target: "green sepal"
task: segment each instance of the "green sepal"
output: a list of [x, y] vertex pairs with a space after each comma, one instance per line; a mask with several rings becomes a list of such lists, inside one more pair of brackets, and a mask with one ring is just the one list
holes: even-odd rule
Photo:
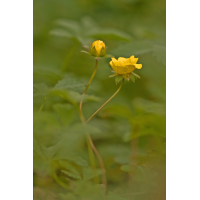
[[130, 74], [130, 78], [133, 82], [134, 84], [135, 82], [135, 76], [132, 74]]
[[123, 76], [122, 75], [118, 75], [115, 77], [115, 81], [116, 85], [123, 79]]
[[91, 55], [89, 52], [82, 50], [81, 51], [81, 52]]
[[135, 77], [139, 78], [141, 77], [133, 72], [132, 73]]
[[113, 74], [109, 76], [110, 78], [113, 77], [117, 76], [119, 74], [116, 73], [114, 74]]
[[106, 54], [106, 48], [103, 47], [100, 52], [100, 57], [104, 57]]
[[89, 51], [89, 46], [83, 45], [82, 47]]
[[124, 79], [129, 81], [129, 74], [127, 73], [128, 74], [123, 74], [123, 77]]
[[89, 47], [90, 54], [95, 57], [97, 56], [97, 54], [95, 46], [94, 46], [90, 48]]
[[91, 52], [91, 44], [90, 42], [89, 49], [90, 54]]

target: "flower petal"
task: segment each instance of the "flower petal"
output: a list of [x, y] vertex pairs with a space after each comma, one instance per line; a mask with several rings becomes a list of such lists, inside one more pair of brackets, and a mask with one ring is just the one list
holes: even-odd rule
[[136, 64], [138, 60], [138, 58], [134, 58], [134, 56], [132, 56], [130, 57], [131, 63], [132, 64]]
[[118, 61], [113, 57], [111, 58], [114, 65], [118, 66]]
[[140, 69], [142, 68], [142, 64], [134, 64], [135, 68]]
[[123, 57], [119, 57], [118, 60], [118, 66], [124, 66], [128, 64], [129, 64], [128, 59]]

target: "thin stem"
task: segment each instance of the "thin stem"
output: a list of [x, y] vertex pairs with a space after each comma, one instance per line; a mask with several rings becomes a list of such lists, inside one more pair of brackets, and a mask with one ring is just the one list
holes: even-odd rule
[[103, 107], [111, 100], [113, 99], [120, 90], [124, 82], [124, 78], [121, 83], [121, 84], [118, 89], [105, 103], [91, 116], [86, 122], [86, 123], [90, 121]]
[[[91, 148], [91, 146], [96, 155], [98, 159], [100, 165], [102, 178], [102, 182], [105, 186], [106, 189], [107, 185], [107, 182], [105, 174], [105, 169], [104, 165], [103, 160], [101, 157], [101, 156], [97, 150], [87, 130], [87, 129], [86, 127], [87, 138], [88, 140], [86, 141], [89, 141], [88, 148], [90, 159], [92, 164], [94, 165], [94, 160], [93, 155], [92, 155], [90, 150]], [[87, 85], [83, 93], [83, 95], [86, 93], [96, 73], [98, 64], [98, 60], [96, 60], [95, 68], [91, 77], [88, 84]], [[83, 101], [81, 100], [80, 104], [79, 108], [80, 106], [80, 116], [81, 120], [84, 125], [86, 124], [85, 121], [82, 111], [82, 105]]]
[[[98, 64], [98, 60], [96, 60], [95, 68], [91, 77], [83, 93], [83, 95], [86, 93], [94, 77], [96, 73]], [[83, 117], [82, 110], [82, 106], [83, 100], [81, 100], [80, 105], [81, 116]], [[83, 118], [82, 121], [84, 120]]]

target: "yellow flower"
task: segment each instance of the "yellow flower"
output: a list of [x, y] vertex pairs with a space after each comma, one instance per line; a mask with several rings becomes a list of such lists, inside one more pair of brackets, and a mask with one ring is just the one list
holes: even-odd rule
[[133, 56], [132, 56], [129, 58], [119, 57], [117, 61], [114, 57], [110, 58], [113, 60], [108, 64], [110, 64], [114, 71], [118, 74], [128, 74], [132, 72], [137, 68], [137, 69], [141, 69], [142, 68], [142, 64], [136, 64], [138, 60], [138, 58], [136, 58]]
[[97, 40], [96, 42], [95, 40], [92, 44], [92, 47], [89, 47], [89, 50], [90, 54], [96, 57], [102, 57], [106, 55], [106, 47], [103, 41]]

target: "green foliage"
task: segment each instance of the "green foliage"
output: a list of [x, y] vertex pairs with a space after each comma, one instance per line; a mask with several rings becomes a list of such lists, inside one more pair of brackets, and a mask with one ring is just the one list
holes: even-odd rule
[[[155, 0], [150, 1], [136, 0], [123, 0], [81, 1], [77, 0], [69, 1], [60, 0], [56, 1], [44, 1], [34, 0], [34, 44], [33, 91], [33, 142], [34, 200], [42, 199], [81, 200], [89, 199], [126, 200], [130, 199], [143, 200], [156, 199], [164, 196], [165, 192], [166, 122], [165, 100], [166, 96], [166, 80], [165, 11], [165, 1]], [[133, 74], [128, 78], [132, 81], [125, 81], [119, 93], [93, 118], [84, 126], [81, 122], [79, 114], [79, 103], [83, 99], [83, 113], [86, 121], [116, 90], [124, 76], [110, 75], [116, 79], [108, 78], [112, 69], [109, 65], [111, 54], [116, 58], [134, 56], [139, 58], [138, 63], [142, 63], [142, 70], [135, 69]], [[86, 94], [82, 94], [90, 78], [95, 66], [95, 58], [80, 52], [84, 50], [82, 45], [89, 46], [94, 40], [101, 40], [105, 42], [108, 54], [107, 58], [99, 60], [97, 72]], [[101, 172], [98, 160], [95, 155], [96, 170], [93, 169], [88, 154], [86, 132], [90, 134], [94, 144], [102, 157], [104, 162], [108, 186], [106, 196], [104, 196], [104, 186], [101, 181]], [[99, 179], [99, 184], [94, 184], [94, 178]], [[134, 79], [141, 77], [138, 81]]]
[[156, 56], [157, 60], [163, 62], [161, 63], [166, 64], [166, 46], [162, 45], [155, 45], [153, 49], [153, 55]]

